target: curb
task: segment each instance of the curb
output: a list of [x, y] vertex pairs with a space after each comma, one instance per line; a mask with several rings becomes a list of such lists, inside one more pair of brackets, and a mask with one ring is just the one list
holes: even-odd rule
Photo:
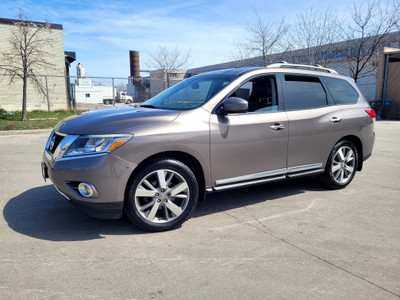
[[0, 131], [0, 136], [18, 135], [25, 134], [40, 134], [45, 133], [50, 134], [53, 129], [49, 128], [50, 129], [41, 129], [17, 130], [12, 130]]

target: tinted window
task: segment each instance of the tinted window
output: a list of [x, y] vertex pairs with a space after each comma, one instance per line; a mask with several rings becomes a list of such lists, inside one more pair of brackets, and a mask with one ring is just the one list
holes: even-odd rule
[[323, 82], [327, 87], [333, 98], [336, 104], [353, 104], [358, 102], [359, 95], [356, 91], [347, 81], [335, 78], [324, 77], [323, 79], [322, 77]]
[[326, 93], [318, 77], [303, 76], [291, 75], [285, 75], [284, 89], [285, 103], [285, 110], [304, 109], [310, 109], [315, 108], [322, 107], [327, 105], [327, 100]]

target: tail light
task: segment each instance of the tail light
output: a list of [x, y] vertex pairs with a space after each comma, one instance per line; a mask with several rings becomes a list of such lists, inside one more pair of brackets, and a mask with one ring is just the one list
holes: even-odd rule
[[369, 109], [365, 109], [365, 110], [371, 118], [375, 120], [376, 118], [376, 114], [374, 110], [370, 108]]

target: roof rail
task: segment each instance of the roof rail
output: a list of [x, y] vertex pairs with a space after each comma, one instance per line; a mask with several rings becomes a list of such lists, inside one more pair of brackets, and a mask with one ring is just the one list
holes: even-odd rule
[[285, 61], [281, 61], [283, 62], [275, 63], [265, 66], [268, 68], [287, 68], [302, 69], [318, 71], [331, 73], [336, 74], [338, 74], [339, 73], [335, 70], [323, 67], [319, 65], [310, 65], [296, 64], [292, 64]]

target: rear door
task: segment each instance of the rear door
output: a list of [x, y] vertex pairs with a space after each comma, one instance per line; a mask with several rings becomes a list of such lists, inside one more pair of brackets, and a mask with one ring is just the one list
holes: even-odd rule
[[263, 75], [251, 79], [244, 83], [229, 96], [239, 97], [249, 101], [249, 112], [239, 114], [221, 115], [213, 113], [210, 118], [210, 149], [211, 171], [214, 184], [218, 186], [236, 184], [243, 182], [282, 175], [286, 172], [286, 160], [288, 136], [288, 125], [286, 113], [280, 109], [275, 75]]
[[341, 111], [334, 103], [330, 95], [323, 86], [319, 77], [299, 74], [282, 74], [281, 77], [283, 89], [284, 101], [284, 108], [286, 112], [289, 124], [288, 160], [287, 163], [288, 172], [293, 173], [321, 168], [325, 166], [327, 160], [330, 152], [337, 141], [341, 138], [343, 130], [343, 115]]

